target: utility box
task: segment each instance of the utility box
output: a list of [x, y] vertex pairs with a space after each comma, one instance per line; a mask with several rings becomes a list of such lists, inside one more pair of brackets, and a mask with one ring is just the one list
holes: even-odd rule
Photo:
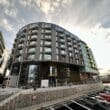
[[49, 87], [49, 80], [47, 79], [43, 80], [41, 80], [41, 87]]

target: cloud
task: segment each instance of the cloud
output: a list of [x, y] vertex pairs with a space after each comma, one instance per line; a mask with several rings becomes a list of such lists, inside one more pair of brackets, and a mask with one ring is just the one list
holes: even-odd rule
[[110, 68], [103, 68], [103, 69], [98, 71], [100, 71], [100, 76], [103, 76], [104, 74], [104, 76], [109, 74], [110, 76]]
[[0, 22], [0, 26], [4, 27], [7, 31], [12, 31], [13, 30], [13, 26], [10, 24], [9, 23], [7, 20], [8, 19], [4, 19]]
[[0, 0], [0, 5], [6, 5], [4, 6], [9, 5], [9, 0]]
[[32, 0], [20, 0], [19, 3], [24, 6], [27, 7], [28, 6], [32, 6], [30, 5], [32, 2]]
[[69, 31], [75, 34], [80, 38], [88, 43], [92, 49], [97, 61], [100, 68], [105, 68], [105, 67], [109, 68], [110, 62], [108, 61], [110, 54], [108, 51], [110, 47], [110, 0], [0, 0], [0, 30], [2, 30], [5, 40], [6, 38], [6, 43], [8, 47], [12, 48], [12, 45], [16, 36], [16, 34], [19, 30], [20, 28], [29, 23], [36, 22], [49, 22], [57, 24], [63, 27]]
[[10, 9], [5, 9], [4, 13], [9, 16], [16, 17], [17, 13], [18, 12], [14, 9], [12, 9], [8, 10]]

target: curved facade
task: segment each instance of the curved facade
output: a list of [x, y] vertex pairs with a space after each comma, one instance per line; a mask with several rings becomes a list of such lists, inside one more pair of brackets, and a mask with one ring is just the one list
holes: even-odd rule
[[[88, 46], [79, 39], [79, 38], [61, 27], [54, 24], [47, 23], [41, 22], [37, 22], [39, 23], [35, 23], [29, 24], [20, 29], [20, 30], [17, 34], [13, 47], [12, 54], [12, 70], [11, 75], [16, 75], [18, 80], [17, 84], [22, 85], [32, 84], [34, 83], [40, 86], [45, 78], [47, 81], [48, 79], [49, 85], [56, 85], [60, 84], [77, 82], [81, 81], [81, 74], [86, 73], [90, 73], [90, 74], [94, 73], [98, 73], [97, 70], [96, 64], [94, 63], [95, 61], [93, 60], [94, 65], [93, 69], [97, 71], [86, 72], [86, 65], [84, 60], [86, 59], [84, 56], [84, 50], [83, 52], [84, 44], [86, 48]], [[88, 77], [89, 79], [89, 74]]]

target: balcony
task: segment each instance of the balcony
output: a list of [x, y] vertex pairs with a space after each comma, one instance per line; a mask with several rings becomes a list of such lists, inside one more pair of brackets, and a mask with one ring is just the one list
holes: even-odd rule
[[36, 48], [30, 48], [28, 52], [30, 54], [31, 53], [35, 53], [36, 52]]
[[30, 29], [37, 28], [38, 28], [38, 24], [34, 23], [33, 23], [31, 24], [30, 25]]
[[19, 44], [18, 47], [19, 50], [23, 48], [23, 44]]
[[37, 39], [37, 35], [32, 35], [30, 41], [36, 41]]
[[35, 41], [31, 41], [33, 42], [30, 42], [29, 47], [35, 47], [36, 46], [36, 42]]
[[49, 41], [44, 41], [44, 45], [47, 46], [51, 47], [49, 46], [51, 46], [51, 42]]
[[35, 54], [29, 54], [28, 56], [28, 60], [35, 60]]
[[38, 33], [38, 30], [33, 30], [32, 29], [31, 34], [35, 34]]

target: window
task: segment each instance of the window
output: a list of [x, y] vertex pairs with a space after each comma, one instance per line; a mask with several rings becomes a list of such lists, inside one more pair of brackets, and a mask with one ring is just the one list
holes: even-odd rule
[[61, 50], [61, 54], [63, 54], [63, 55], [67, 53], [63, 50]]
[[44, 29], [42, 29], [41, 32], [44, 33]]
[[72, 47], [69, 47], [68, 50], [72, 51]]
[[32, 41], [31, 40], [30, 45], [35, 45], [36, 43], [36, 41]]
[[74, 49], [75, 53], [78, 53], [78, 50], [76, 49]]
[[51, 35], [45, 35], [46, 40], [47, 39], [51, 39]]
[[58, 47], [58, 42], [56, 42], [56, 47]]
[[42, 54], [40, 54], [39, 59], [40, 60], [42, 60]]
[[44, 37], [44, 35], [42, 33], [41, 36], [42, 40]]
[[30, 48], [29, 50], [30, 54], [31, 52], [35, 52], [36, 50], [36, 48]]
[[32, 34], [31, 39], [36, 38], [37, 38], [37, 35], [33, 35]]
[[27, 40], [31, 39], [30, 38], [30, 37], [29, 35]]
[[56, 59], [59, 60], [59, 56], [57, 55], [56, 54]]
[[56, 35], [56, 41], [58, 41], [58, 37]]
[[22, 60], [20, 55], [18, 58], [18, 61], [21, 61]]
[[20, 42], [24, 42], [24, 38], [22, 38], [21, 37]]
[[19, 53], [22, 54], [23, 52], [23, 50], [20, 50]]
[[61, 48], [65, 48], [65, 45], [60, 45]]
[[77, 45], [73, 45], [75, 49], [76, 48], [79, 47]]
[[45, 30], [46, 33], [51, 33], [51, 30]]
[[30, 28], [34, 28], [38, 27], [38, 24], [32, 24], [31, 23]]
[[51, 55], [47, 54], [44, 54], [44, 60], [51, 60]]
[[31, 30], [27, 31], [30, 33], [28, 34], [31, 34]]
[[40, 52], [43, 52], [43, 47], [40, 47]]
[[51, 52], [51, 48], [45, 47], [44, 50], [46, 52]]
[[28, 59], [34, 59], [35, 58], [35, 54], [30, 54], [28, 57]]
[[63, 29], [58, 27], [56, 27], [57, 32], [58, 31], [63, 32]]
[[32, 33], [37, 33], [39, 31], [36, 30], [32, 30]]
[[75, 54], [75, 57], [78, 58], [78, 54]]
[[46, 28], [50, 28], [51, 26], [51, 24], [45, 24], [45, 26]]
[[23, 44], [19, 44], [18, 47], [23, 47]]
[[70, 58], [72, 56], [72, 52], [70, 52], [69, 54]]
[[56, 48], [56, 54], [60, 53], [59, 52], [58, 48]]
[[74, 42], [76, 45], [77, 41], [78, 40], [73, 40], [73, 44]]
[[28, 74], [28, 83], [31, 83], [29, 84], [33, 83], [34, 79], [35, 79], [35, 75], [39, 74], [38, 73], [38, 66], [36, 65], [29, 65], [28, 69], [29, 67]]
[[47, 45], [51, 45], [51, 42], [49, 41], [45, 41], [44, 44]]
[[40, 44], [43, 45], [43, 40], [41, 40]]
[[77, 58], [76, 63], [77, 64], [79, 64], [79, 60]]
[[72, 43], [70, 42], [68, 42], [68, 45], [72, 45]]
[[60, 42], [65, 42], [65, 39], [60, 39]]

